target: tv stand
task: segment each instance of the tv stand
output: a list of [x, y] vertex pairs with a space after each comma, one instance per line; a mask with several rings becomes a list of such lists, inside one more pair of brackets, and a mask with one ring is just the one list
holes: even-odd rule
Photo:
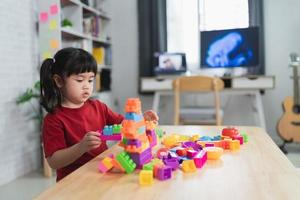
[[[254, 110], [258, 116], [259, 121], [258, 122], [259, 127], [266, 128], [266, 126], [263, 107], [261, 95], [261, 91], [270, 89], [274, 89], [275, 83], [275, 76], [258, 76], [250, 75], [252, 76], [228, 77], [219, 77], [224, 81], [225, 87], [221, 93], [226, 93], [230, 95], [245, 95], [250, 96], [253, 102]], [[158, 79], [154, 77], [141, 77], [141, 85], [140, 89], [142, 93], [154, 92], [153, 105], [152, 109], [158, 113], [159, 109], [160, 100], [162, 96], [168, 96], [173, 95], [172, 83], [174, 79], [178, 77], [175, 76], [171, 78], [171, 77], [163, 79], [162, 78]]]

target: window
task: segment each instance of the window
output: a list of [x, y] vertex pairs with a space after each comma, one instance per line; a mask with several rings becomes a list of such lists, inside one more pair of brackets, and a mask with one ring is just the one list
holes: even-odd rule
[[167, 41], [168, 45], [167, 48], [169, 52], [182, 52], [186, 53], [187, 64], [189, 69], [192, 70], [199, 68], [199, 30], [203, 31], [206, 30], [215, 30], [235, 28], [244, 28], [249, 26], [249, 15], [248, 0], [167, 0]]

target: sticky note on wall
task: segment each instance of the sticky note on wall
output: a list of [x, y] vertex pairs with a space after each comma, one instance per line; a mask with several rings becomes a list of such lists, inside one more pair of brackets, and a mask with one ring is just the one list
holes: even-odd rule
[[40, 15], [40, 22], [45, 23], [48, 21], [48, 13], [46, 12], [41, 12]]
[[50, 42], [50, 47], [53, 49], [58, 49], [59, 44], [57, 39], [51, 39]]
[[52, 15], [56, 15], [58, 12], [58, 8], [57, 4], [54, 4], [50, 6], [50, 14]]
[[57, 21], [55, 20], [51, 20], [49, 24], [50, 31], [51, 30], [57, 29]]

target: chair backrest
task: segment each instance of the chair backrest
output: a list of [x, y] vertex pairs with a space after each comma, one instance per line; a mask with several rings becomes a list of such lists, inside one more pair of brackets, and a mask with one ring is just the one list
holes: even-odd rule
[[181, 93], [187, 92], [192, 93], [209, 92], [213, 92], [215, 101], [216, 125], [221, 125], [220, 106], [220, 102], [219, 91], [224, 89], [224, 83], [222, 79], [216, 77], [200, 76], [184, 76], [178, 78], [173, 81], [174, 99], [174, 125], [178, 125], [180, 121], [180, 99]]

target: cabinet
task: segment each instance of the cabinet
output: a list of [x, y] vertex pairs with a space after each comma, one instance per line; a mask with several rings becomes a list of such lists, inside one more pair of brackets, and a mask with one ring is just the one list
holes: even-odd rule
[[107, 85], [107, 81], [101, 79], [101, 72], [105, 71], [106, 76], [110, 76], [112, 65], [111, 36], [111, 19], [109, 15], [110, 11], [110, 0], [46, 0], [48, 1], [40, 0], [38, 1], [39, 27], [39, 45], [40, 59], [41, 61], [48, 57], [52, 58], [57, 51], [62, 48], [69, 47], [83, 48], [93, 54], [98, 64], [98, 69], [97, 80], [95, 86], [95, 93], [104, 90], [110, 90], [110, 86]]

